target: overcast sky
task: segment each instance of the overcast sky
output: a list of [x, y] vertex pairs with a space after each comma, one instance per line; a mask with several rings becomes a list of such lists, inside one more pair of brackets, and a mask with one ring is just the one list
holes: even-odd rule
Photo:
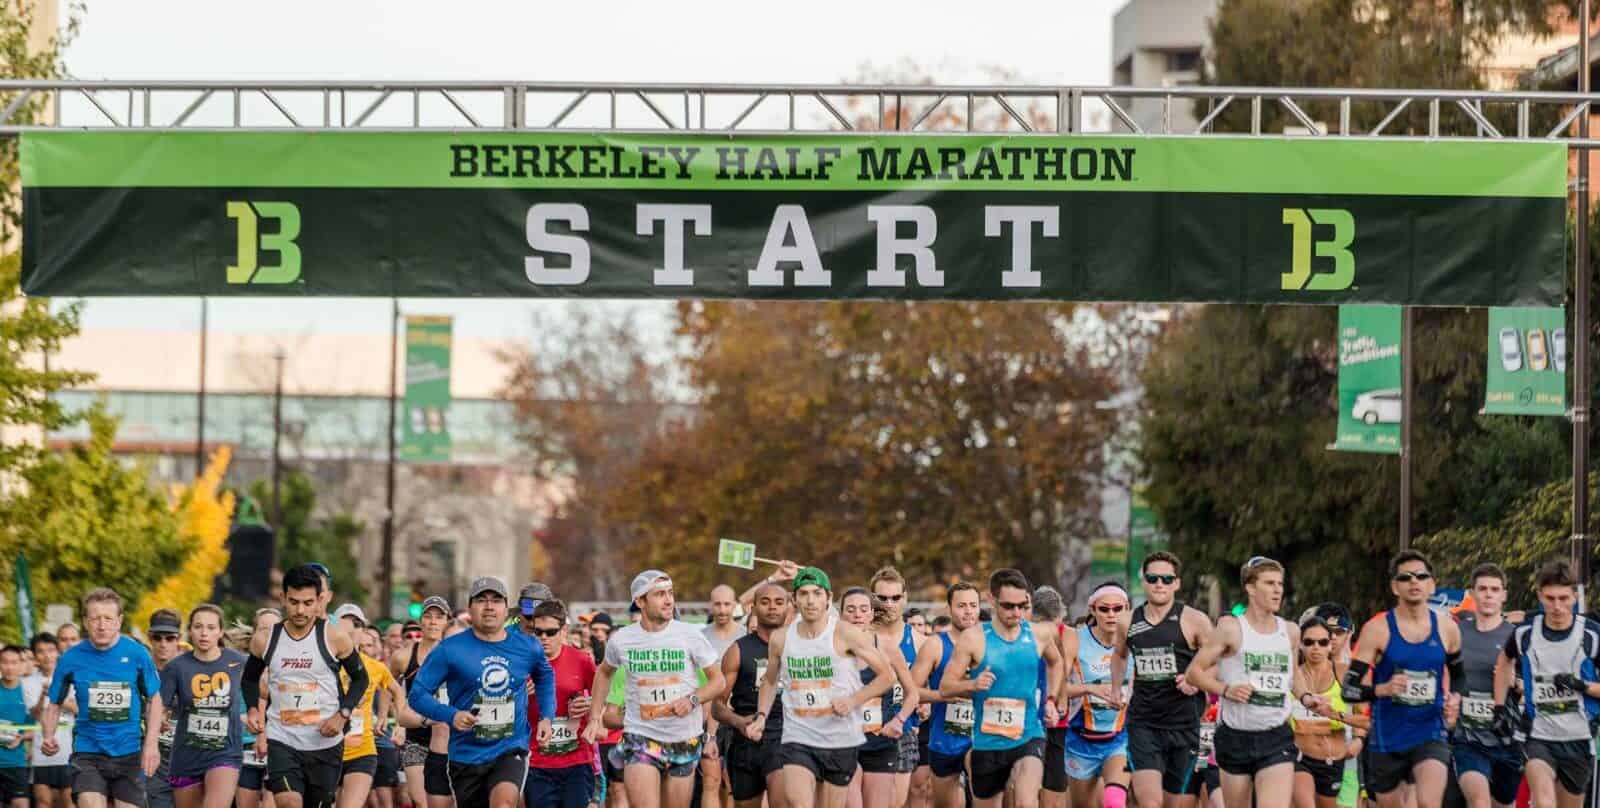
[[[66, 66], [74, 78], [133, 80], [455, 80], [751, 82], [828, 83], [861, 78], [868, 67], [886, 71], [912, 64], [949, 83], [993, 81], [991, 67], [1007, 68], [1026, 82], [1109, 84], [1111, 13], [1126, 0], [994, 0], [978, 3], [950, 0], [807, 0], [798, 4], [713, 1], [587, 3], [381, 0], [277, 0], [271, 3], [165, 0], [158, 3], [90, 0], [79, 37], [65, 52]], [[387, 325], [387, 300], [213, 300], [212, 328], [246, 330], [383, 330]], [[524, 333], [531, 305], [528, 301], [405, 300], [406, 313], [456, 313], [458, 333], [496, 338]], [[198, 308], [195, 300], [94, 300], [85, 307], [86, 327], [197, 328]]]

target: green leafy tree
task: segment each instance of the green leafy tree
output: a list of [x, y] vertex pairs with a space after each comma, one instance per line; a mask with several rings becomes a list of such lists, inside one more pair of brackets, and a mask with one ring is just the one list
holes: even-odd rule
[[[1329, 452], [1337, 418], [1335, 308], [1209, 306], [1195, 309], [1171, 330], [1143, 374], [1146, 392], [1141, 455], [1153, 502], [1178, 551], [1200, 570], [1236, 584], [1238, 565], [1252, 554], [1266, 553], [1287, 563], [1296, 607], [1332, 597], [1369, 610], [1387, 598], [1383, 566], [1398, 544], [1398, 465], [1396, 457]], [[1531, 0], [1494, 0], [1472, 3], [1414, 3], [1409, 0], [1223, 0], [1212, 23], [1211, 82], [1229, 86], [1479, 87], [1483, 80], [1478, 57], [1506, 32], [1550, 33], [1549, 5]], [[1416, 402], [1413, 448], [1415, 533], [1497, 524], [1527, 491], [1559, 479], [1565, 464], [1564, 424], [1548, 419], [1477, 416], [1483, 402], [1486, 322], [1483, 310], [1419, 309], [1415, 313]], [[1371, 127], [1388, 108], [1356, 103], [1351, 111], [1354, 126]], [[1228, 109], [1217, 121], [1224, 131], [1248, 129], [1247, 109]], [[1288, 113], [1269, 104], [1264, 110], [1263, 131], [1280, 131]], [[1307, 105], [1312, 118], [1335, 123], [1336, 110]], [[1389, 131], [1417, 130], [1422, 121], [1403, 116]], [[1442, 121], [1446, 133], [1470, 125], [1461, 117]]]
[[[317, 496], [313, 480], [302, 472], [288, 472], [282, 476], [280, 492], [281, 517], [274, 526], [276, 541], [276, 558], [280, 569], [288, 569], [299, 564], [317, 562], [326, 566], [331, 573], [337, 599], [361, 602], [366, 599], [366, 589], [360, 581], [358, 564], [352, 549], [365, 529], [365, 525], [346, 512], [318, 519], [316, 515]], [[256, 501], [264, 504], [272, 501], [270, 480], [261, 480], [251, 485], [250, 494]]]
[[[29, 559], [35, 604], [76, 603], [89, 588], [108, 585], [120, 593], [130, 607], [172, 574], [194, 549], [194, 540], [181, 537], [176, 516], [164, 497], [150, 486], [147, 468], [126, 465], [111, 453], [118, 421], [98, 405], [88, 411], [89, 440], [59, 453], [47, 454], [18, 472], [24, 492], [0, 504], [0, 556], [9, 562], [21, 553]], [[18, 617], [14, 607], [0, 613], [0, 634], [14, 641], [19, 638]], [[14, 584], [9, 576], [0, 584], [10, 605], [15, 603]]]

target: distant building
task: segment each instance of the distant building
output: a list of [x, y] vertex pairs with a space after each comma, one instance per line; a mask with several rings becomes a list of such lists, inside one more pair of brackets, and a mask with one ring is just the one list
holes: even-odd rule
[[[271, 476], [276, 350], [284, 353], [281, 452], [285, 469], [306, 472], [317, 484], [319, 516], [350, 511], [367, 526], [354, 551], [376, 615], [388, 611], [377, 589], [385, 505], [390, 348], [386, 333], [211, 333], [207, 347], [205, 437], [207, 452], [225, 443], [234, 451], [227, 482], [241, 487]], [[508, 373], [495, 353], [506, 344], [458, 336], [453, 340], [449, 421], [453, 456], [448, 464], [400, 464], [396, 500], [395, 588], [408, 591], [418, 579], [428, 594], [457, 595], [472, 577], [497, 574], [516, 586], [530, 576], [530, 545], [556, 494], [535, 479], [519, 456], [510, 403], [495, 398]], [[56, 394], [65, 407], [76, 411], [102, 399], [122, 419], [115, 451], [148, 464], [156, 482], [186, 482], [194, 477], [199, 405], [199, 336], [197, 332], [89, 328], [49, 357], [51, 366], [95, 373], [91, 386]], [[86, 437], [86, 426], [49, 434], [46, 442], [59, 447]], [[404, 375], [403, 348], [398, 375]]]
[[[1209, 24], [1220, 0], [1129, 0], [1114, 16], [1112, 30], [1112, 83], [1117, 86], [1144, 87], [1175, 87], [1202, 83], [1209, 41]], [[1161, 100], [1155, 99], [1123, 99], [1118, 101], [1145, 132], [1166, 132]], [[1188, 103], [1174, 103], [1171, 112], [1170, 131], [1187, 134], [1193, 131], [1198, 123]]]

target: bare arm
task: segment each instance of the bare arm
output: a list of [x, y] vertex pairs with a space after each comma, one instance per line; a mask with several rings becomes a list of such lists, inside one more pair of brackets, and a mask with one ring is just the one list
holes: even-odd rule
[[[1049, 702], [1054, 702], [1056, 706], [1056, 715], [1048, 716], [1052, 723], [1059, 717], [1065, 699], [1062, 692], [1065, 678], [1065, 667], [1058, 636], [1057, 641], [1040, 644], [1046, 667], [1045, 691], [1048, 697], [1046, 710], [1049, 706]], [[1033, 626], [1036, 637], [1040, 632], [1049, 632], [1055, 630], [1051, 624], [1038, 623]]]
[[1248, 683], [1231, 687], [1220, 679], [1214, 671], [1220, 659], [1237, 648], [1241, 635], [1237, 619], [1227, 615], [1220, 620], [1215, 631], [1211, 631], [1184, 674], [1188, 683], [1213, 695], [1224, 696], [1238, 687], [1249, 688]]
[[855, 628], [840, 624], [835, 633], [836, 643], [843, 643], [843, 651], [864, 661], [874, 672], [874, 680], [856, 691], [850, 699], [850, 710], [857, 710], [866, 703], [880, 698], [889, 691], [896, 680], [896, 673], [888, 659], [871, 644], [866, 634]]
[[992, 686], [994, 676], [986, 669], [970, 679], [966, 673], [983, 653], [983, 635], [977, 627], [965, 629], [958, 638], [944, 677], [941, 681], [940, 692], [945, 699], [970, 698], [971, 694]]
[[937, 689], [931, 689], [926, 686], [931, 674], [939, 659], [940, 653], [923, 653], [919, 650], [916, 662], [911, 670], [912, 679], [918, 683], [917, 688], [918, 699], [920, 703], [938, 702], [942, 700]]
[[[1118, 685], [1127, 680], [1126, 673], [1129, 654], [1128, 635], [1132, 617], [1132, 610], [1128, 609], [1119, 614], [1116, 621], [1112, 644], [1113, 650], [1110, 667], [1110, 681]], [[1073, 638], [1073, 651], [1065, 657], [1070, 660], [1076, 657], [1076, 633], [1069, 631], [1064, 634]]]
[[890, 663], [895, 675], [903, 690], [904, 696], [900, 711], [892, 719], [899, 720], [903, 726], [905, 721], [914, 715], [920, 702], [920, 690], [898, 647], [893, 647], [893, 652], [884, 654]]
[[[742, 729], [749, 719], [738, 715], [731, 707], [731, 685], [716, 699], [711, 704], [711, 716], [713, 720], [733, 727]], [[721, 661], [721, 667], [724, 677], [731, 682], [736, 680], [742, 661], [742, 656], [739, 646], [736, 642], [728, 648]]]

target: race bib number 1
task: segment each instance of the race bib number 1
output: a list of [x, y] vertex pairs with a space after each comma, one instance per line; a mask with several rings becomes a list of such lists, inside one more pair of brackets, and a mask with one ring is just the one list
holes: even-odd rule
[[515, 707], [511, 696], [487, 697], [480, 695], [475, 703], [477, 711], [477, 722], [473, 729], [475, 739], [486, 741], [495, 741], [510, 737], [514, 731], [515, 719]]
[[982, 715], [981, 733], [1017, 740], [1022, 737], [1026, 712], [1026, 704], [1022, 699], [992, 698], [985, 699]]

